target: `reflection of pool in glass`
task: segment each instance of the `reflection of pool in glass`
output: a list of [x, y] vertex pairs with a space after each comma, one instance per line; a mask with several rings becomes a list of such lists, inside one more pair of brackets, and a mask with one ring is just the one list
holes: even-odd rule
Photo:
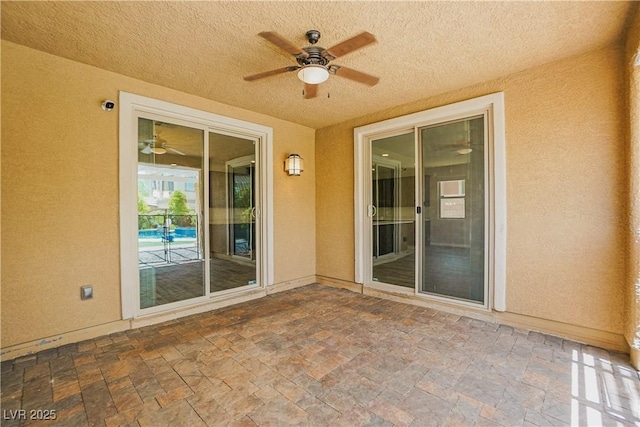
[[[169, 239], [171, 241], [176, 238], [196, 238], [196, 227], [177, 227], [168, 233]], [[163, 238], [165, 235], [164, 229], [161, 227], [154, 229], [144, 229], [138, 231], [138, 238]]]
[[157, 249], [162, 247], [167, 242], [171, 243], [173, 248], [184, 247], [193, 247], [197, 241], [197, 231], [195, 227], [177, 227], [165, 235], [164, 229], [161, 227], [151, 229], [138, 230], [138, 243], [139, 249], [144, 251]]
[[161, 232], [157, 229], [142, 229], [144, 230], [139, 230], [138, 233], [139, 238], [161, 237]]

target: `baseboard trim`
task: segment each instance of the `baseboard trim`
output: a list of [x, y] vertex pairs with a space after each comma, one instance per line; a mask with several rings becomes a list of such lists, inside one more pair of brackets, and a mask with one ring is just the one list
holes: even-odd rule
[[348, 281], [341, 279], [329, 277], [328, 276], [316, 275], [316, 282], [323, 285], [341, 289], [345, 289], [353, 292], [363, 294], [363, 285], [353, 282]]
[[73, 331], [67, 332], [11, 346], [2, 349], [0, 355], [2, 361], [9, 360], [24, 356], [31, 355], [49, 349], [75, 343], [102, 336], [131, 329], [131, 322], [128, 320], [120, 320]]
[[629, 350], [630, 358], [630, 362], [634, 368], [638, 371], [640, 371], [640, 349], [635, 348], [627, 343], [629, 345], [630, 351]]
[[267, 293], [268, 295], [285, 291], [308, 285], [317, 282], [315, 275], [310, 275], [305, 277], [278, 283], [267, 287]]
[[368, 286], [363, 288], [363, 294], [371, 296], [391, 300], [412, 305], [415, 305], [440, 311], [459, 316], [463, 316], [491, 323], [496, 323], [495, 317], [490, 311], [480, 309], [476, 310], [470, 307], [463, 307], [451, 305], [446, 303], [424, 298], [413, 294], [400, 292], [396, 292]]
[[538, 318], [526, 315], [509, 312], [500, 313], [494, 312], [498, 323], [519, 328], [525, 329], [565, 338], [585, 344], [607, 349], [628, 354], [630, 353], [630, 348], [623, 334], [600, 330], [578, 325], [574, 325], [547, 319]]
[[7, 347], [0, 350], [0, 360], [4, 361], [34, 354], [41, 351], [136, 328], [151, 325], [256, 299], [272, 294], [316, 283], [331, 287], [343, 289], [362, 294], [443, 311], [448, 313], [539, 332], [564, 338], [590, 345], [629, 354], [632, 364], [636, 369], [640, 369], [640, 350], [632, 348], [622, 334], [575, 325], [509, 312], [489, 312], [454, 306], [421, 298], [416, 296], [367, 287], [350, 281], [318, 275], [311, 275], [305, 277], [238, 294], [232, 294], [225, 298], [218, 299], [195, 306], [182, 309], [169, 313], [163, 313], [136, 319], [120, 320], [64, 333]]
[[153, 325], [172, 320], [217, 309], [263, 297], [267, 295], [267, 291], [263, 288], [228, 295], [193, 306], [177, 309], [171, 312], [154, 314], [134, 319], [121, 320], [68, 332], [19, 344], [1, 349], [0, 360], [4, 361], [30, 355], [48, 349], [92, 339], [111, 334], [141, 327]]
[[137, 318], [131, 320], [131, 329], [154, 325], [160, 323], [210, 311], [236, 304], [253, 300], [266, 296], [266, 290], [263, 288], [252, 289], [252, 290], [229, 294], [222, 296], [200, 304], [182, 308], [169, 312], [155, 314]]
[[[634, 366], [638, 366], [640, 362], [640, 351], [636, 350], [632, 351], [623, 334], [600, 330], [578, 325], [574, 325], [547, 319], [543, 319], [516, 313], [508, 312], [487, 311], [482, 309], [476, 310], [470, 307], [462, 307], [444, 302], [430, 300], [411, 294], [397, 292], [371, 287], [340, 279], [323, 276], [317, 276], [318, 283], [328, 286], [345, 289], [362, 294], [409, 304], [416, 305], [457, 315], [532, 331], [539, 332], [572, 340], [577, 342], [623, 353], [630, 354]], [[634, 356], [637, 362], [633, 362]]]

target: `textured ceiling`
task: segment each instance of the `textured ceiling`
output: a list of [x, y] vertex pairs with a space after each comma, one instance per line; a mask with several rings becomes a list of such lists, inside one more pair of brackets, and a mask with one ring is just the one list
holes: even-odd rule
[[[303, 2], [99, 2], [12, 2], [2, 1], [2, 39], [149, 82], [316, 128], [325, 126], [451, 90], [500, 77], [538, 65], [599, 48], [620, 40], [631, 4], [627, 2]], [[295, 64], [295, 59], [257, 35], [261, 31], [275, 31], [299, 46], [306, 46], [305, 31], [316, 28], [323, 34], [318, 45], [328, 47], [364, 31], [372, 32], [379, 42], [332, 61], [379, 77], [381, 81], [372, 88], [334, 75], [320, 86], [317, 98], [306, 100], [302, 98], [302, 84], [294, 73], [283, 74], [252, 82], [243, 81], [243, 76]]]

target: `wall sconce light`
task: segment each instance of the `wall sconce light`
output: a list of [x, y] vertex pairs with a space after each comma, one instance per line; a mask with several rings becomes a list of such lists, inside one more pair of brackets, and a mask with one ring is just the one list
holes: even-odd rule
[[300, 176], [303, 169], [303, 160], [301, 156], [297, 154], [290, 154], [285, 161], [285, 171], [291, 176]]

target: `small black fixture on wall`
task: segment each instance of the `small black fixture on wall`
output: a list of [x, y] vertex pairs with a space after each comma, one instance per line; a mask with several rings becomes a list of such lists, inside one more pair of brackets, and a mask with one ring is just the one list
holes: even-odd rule
[[115, 102], [110, 100], [104, 100], [101, 105], [103, 110], [108, 111], [112, 111], [115, 107]]

